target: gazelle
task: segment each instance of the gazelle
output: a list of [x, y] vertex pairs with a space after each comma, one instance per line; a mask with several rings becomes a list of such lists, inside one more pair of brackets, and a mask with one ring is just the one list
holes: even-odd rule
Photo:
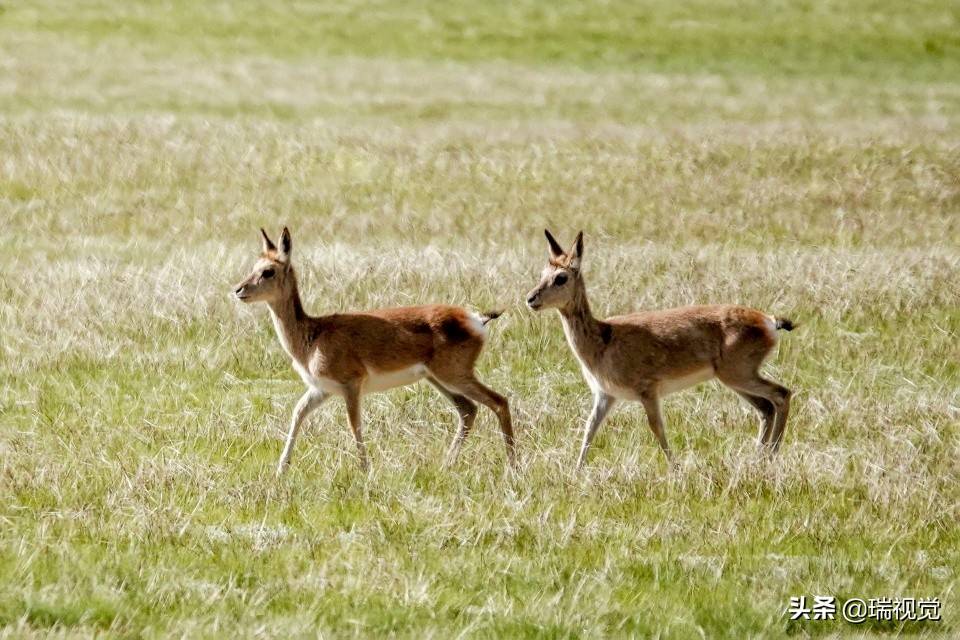
[[280, 343], [292, 360], [293, 367], [308, 387], [295, 406], [284, 448], [277, 469], [278, 476], [288, 467], [298, 432], [304, 419], [332, 394], [344, 398], [349, 422], [355, 439], [361, 468], [367, 469], [368, 464], [361, 426], [361, 399], [363, 395], [409, 384], [425, 378], [453, 404], [459, 416], [459, 429], [448, 452], [447, 463], [454, 461], [475, 420], [478, 402], [490, 408], [499, 420], [511, 466], [515, 464], [514, 439], [508, 400], [476, 379], [473, 367], [484, 345], [487, 324], [500, 313], [475, 314], [458, 307], [439, 305], [391, 308], [358, 313], [340, 313], [316, 317], [307, 314], [302, 305], [291, 260], [292, 241], [289, 230], [284, 227], [277, 247], [262, 228], [262, 252], [249, 275], [232, 289], [236, 298], [247, 303], [264, 302], [268, 305]]
[[643, 405], [652, 431], [668, 460], [674, 461], [665, 436], [660, 404], [663, 396], [716, 377], [759, 411], [763, 419], [758, 441], [776, 451], [782, 440], [790, 404], [791, 390], [760, 376], [759, 367], [777, 343], [777, 329], [791, 331], [794, 325], [789, 319], [771, 316], [754, 309], [731, 305], [691, 306], [657, 311], [639, 312], [598, 321], [591, 312], [581, 269], [583, 250], [583, 232], [578, 233], [571, 251], [565, 252], [549, 231], [545, 230], [550, 256], [539, 283], [527, 296], [527, 305], [535, 311], [548, 308], [558, 308], [568, 343], [577, 358], [594, 397], [593, 409], [585, 424], [577, 468], [582, 468], [592, 440], [601, 424], [615, 404], [622, 400], [640, 401]]

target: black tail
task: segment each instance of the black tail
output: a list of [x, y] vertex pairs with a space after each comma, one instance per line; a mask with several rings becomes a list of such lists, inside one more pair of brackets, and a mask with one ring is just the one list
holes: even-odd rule
[[491, 321], [498, 318], [503, 314], [504, 310], [498, 310], [496, 311], [491, 311], [485, 312], [481, 314], [481, 321], [484, 326], [488, 324]]
[[776, 317], [776, 321], [775, 326], [777, 330], [792, 331], [797, 325], [789, 319], [787, 318]]

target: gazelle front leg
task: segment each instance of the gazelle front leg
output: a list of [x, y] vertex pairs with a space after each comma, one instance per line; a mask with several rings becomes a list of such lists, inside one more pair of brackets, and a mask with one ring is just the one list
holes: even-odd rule
[[326, 392], [310, 387], [301, 397], [295, 406], [286, 442], [276, 470], [277, 476], [281, 476], [289, 465], [294, 445], [303, 420], [315, 409], [321, 405], [328, 396]]
[[677, 467], [665, 436], [659, 398], [655, 393], [649, 392], [640, 394], [640, 398], [648, 418], [649, 426], [668, 461], [672, 466]]
[[363, 439], [361, 426], [360, 391], [360, 385], [351, 385], [346, 386], [344, 395], [349, 423], [355, 439], [358, 452], [359, 463], [362, 469], [366, 471], [369, 467], [365, 445]]
[[615, 398], [597, 389], [594, 394], [594, 402], [592, 411], [584, 426], [584, 430], [582, 444], [577, 464], [577, 470], [580, 471], [585, 463], [587, 452], [596, 433], [599, 427], [616, 402]]

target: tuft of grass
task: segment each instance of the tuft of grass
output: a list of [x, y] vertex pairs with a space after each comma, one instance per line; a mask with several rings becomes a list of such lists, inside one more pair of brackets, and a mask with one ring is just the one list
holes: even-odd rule
[[[316, 636], [733, 637], [956, 634], [960, 452], [960, 137], [956, 7], [941, 3], [511, 3], [382, 4], [132, 3], [101, 2], [6, 4], [0, 16], [0, 378], [0, 637]], [[358, 472], [342, 406], [331, 401], [312, 417], [282, 482], [272, 476], [293, 401], [302, 390], [262, 309], [238, 306], [227, 295], [257, 253], [257, 228], [290, 225], [307, 308], [315, 313], [434, 301], [508, 310], [493, 326], [479, 375], [511, 398], [522, 461], [519, 473], [507, 475], [494, 418], [483, 411], [456, 468], [439, 466], [455, 424], [450, 408], [427, 387], [402, 388], [364, 401], [372, 472]], [[544, 225], [566, 241], [586, 229], [585, 267], [594, 308], [601, 315], [711, 301], [750, 304], [800, 321], [766, 369], [797, 392], [782, 454], [771, 462], [754, 450], [757, 418], [734, 394], [709, 383], [669, 398], [666, 430], [682, 469], [668, 472], [637, 407], [621, 407], [601, 430], [583, 476], [571, 471], [589, 394], [554, 316], [529, 314], [521, 303], [545, 262]], [[790, 595], [853, 597], [940, 597], [945, 620], [897, 627], [786, 620]]]

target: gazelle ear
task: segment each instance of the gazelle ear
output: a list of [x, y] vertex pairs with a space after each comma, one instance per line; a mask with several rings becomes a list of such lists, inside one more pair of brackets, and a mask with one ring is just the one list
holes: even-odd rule
[[263, 253], [267, 253], [271, 251], [275, 251], [276, 247], [273, 242], [272, 242], [263, 228], [260, 228], [260, 232], [262, 237], [262, 249]]
[[278, 253], [278, 259], [282, 261], [289, 261], [292, 247], [292, 242], [290, 233], [288, 228], [285, 225], [280, 237], [280, 243]]
[[548, 230], [544, 228], [544, 232], [549, 245], [549, 249], [552, 257], [554, 258], [558, 258], [564, 254], [564, 252], [562, 248], [556, 240]]
[[583, 231], [581, 230], [576, 237], [574, 243], [574, 247], [570, 255], [571, 260], [570, 263], [572, 268], [579, 268], [583, 253]]

